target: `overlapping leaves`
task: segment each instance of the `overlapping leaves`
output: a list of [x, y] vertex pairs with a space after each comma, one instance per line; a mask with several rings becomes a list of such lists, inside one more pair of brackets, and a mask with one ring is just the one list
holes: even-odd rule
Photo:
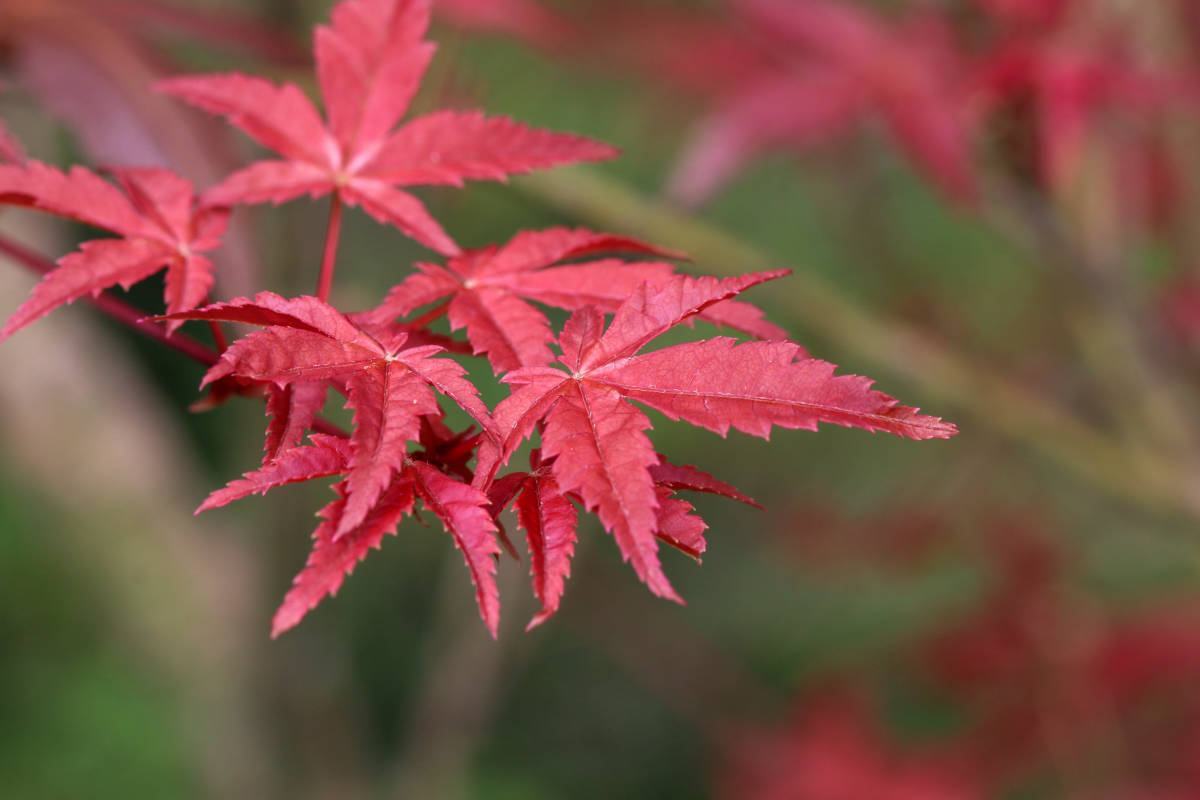
[[[382, 305], [370, 314], [379, 321], [406, 316], [422, 306], [448, 299], [447, 313], [454, 330], [465, 329], [476, 354], [486, 354], [497, 374], [524, 367], [545, 366], [553, 360], [549, 345], [555, 340], [548, 319], [527, 301], [573, 311], [589, 305], [611, 313], [643, 283], [661, 285], [673, 279], [675, 267], [667, 262], [629, 262], [613, 258], [567, 265], [566, 261], [610, 251], [662, 256], [676, 255], [636, 240], [579, 229], [554, 228], [542, 231], [525, 231], [503, 246], [470, 251], [449, 261], [446, 267], [418, 264], [419, 272], [392, 289]], [[758, 308], [735, 301], [724, 301], [704, 311], [703, 319], [766, 339], [786, 339], [785, 331], [764, 319]]]
[[[211, 496], [202, 511], [290, 483], [339, 476], [338, 499], [323, 512], [313, 554], [276, 619], [277, 633], [289, 627], [322, 598], [336, 591], [344, 577], [421, 499], [441, 518], [467, 559], [484, 621], [495, 634], [499, 611], [492, 558], [500, 552], [496, 517], [511, 504], [526, 535], [534, 591], [543, 607], [530, 625], [540, 624], [559, 608], [577, 538], [580, 506], [597, 514], [641, 579], [659, 596], [680, 600], [659, 563], [658, 542], [664, 542], [698, 559], [706, 549], [705, 524], [678, 492], [695, 490], [753, 503], [735, 489], [694, 468], [674, 465], [654, 450], [646, 434], [651, 422], [630, 400], [724, 435], [732, 428], [765, 438], [773, 427], [813, 429], [822, 421], [917, 439], [948, 438], [956, 429], [871, 389], [865, 378], [835, 376], [833, 366], [807, 357], [797, 345], [784, 341], [737, 342], [721, 337], [642, 353], [655, 338], [760, 284], [787, 274], [783, 271], [723, 280], [677, 276], [643, 282], [614, 312], [610, 324], [597, 306], [585, 305], [573, 314], [558, 338], [560, 366], [519, 367], [504, 379], [514, 390], [490, 417], [459, 366], [432, 346], [408, 346], [409, 331], [378, 310], [349, 318], [315, 298], [286, 299], [270, 294], [213, 306], [175, 318], [260, 324], [266, 328], [235, 343], [209, 373], [205, 382], [229, 378], [270, 383], [282, 389], [331, 386], [345, 393], [356, 423], [348, 440], [313, 434], [308, 445], [286, 447], [257, 470]], [[457, 434], [444, 426], [433, 392], [436, 388], [477, 420], [483, 435]], [[542, 444], [531, 454], [529, 470], [498, 475], [523, 440], [540, 430]], [[593, 243], [622, 241], [588, 234]], [[474, 471], [468, 464], [479, 447]]]
[[[274, 619], [275, 634], [293, 627], [421, 503], [445, 526], [468, 564], [483, 622], [496, 635], [500, 608], [495, 576], [501, 543], [515, 552], [497, 518], [511, 504], [526, 537], [535, 594], [543, 607], [530, 625], [546, 621], [560, 606], [578, 535], [579, 506], [596, 514], [643, 581], [659, 596], [679, 600], [658, 559], [659, 541], [698, 559], [707, 549], [706, 524], [679, 492], [703, 492], [753, 504], [737, 490], [693, 467], [674, 465], [651, 446], [644, 406], [724, 435], [732, 428], [766, 438], [774, 427], [811, 430], [824, 421], [916, 439], [949, 438], [956, 429], [871, 389], [865, 378], [835, 375], [832, 365], [814, 359], [737, 295], [785, 271], [722, 280], [677, 276], [668, 251], [622, 236], [559, 228], [519, 234], [506, 244], [463, 253], [416, 199], [398, 187], [503, 179], [508, 174], [613, 155], [608, 146], [469, 112], [434, 113], [400, 126], [434, 52], [426, 40], [430, 0], [343, 0], [316, 35], [316, 60], [325, 118], [299, 89], [238, 74], [166, 81], [165, 90], [224, 117], [283, 158], [257, 162], [196, 199], [189, 183], [161, 169], [114, 170], [115, 185], [80, 167], [65, 173], [33, 161], [0, 165], [0, 202], [39, 209], [115, 233], [63, 259], [0, 333], [1, 339], [62, 304], [166, 270], [166, 323], [171, 329], [189, 320], [260, 326], [219, 353], [202, 386], [214, 386], [214, 401], [231, 392], [265, 390], [270, 421], [262, 465], [211, 496], [200, 511], [296, 482], [336, 478], [336, 499], [321, 512], [311, 555]], [[214, 284], [206, 253], [217, 246], [232, 204], [291, 200], [302, 195], [335, 194], [335, 202], [356, 205], [450, 258], [446, 266], [421, 265], [375, 309], [348, 316], [318, 297], [287, 298], [267, 292], [201, 308]], [[468, 347], [427, 327], [443, 313], [513, 390], [491, 415], [463, 366], [447, 355]], [[744, 344], [722, 337], [644, 352], [657, 337], [698, 318], [758, 337]], [[354, 423], [348, 436], [319, 417], [331, 391], [343, 395]], [[542, 438], [525, 471], [500, 474], [519, 446], [536, 432]], [[449, 428], [439, 394], [470, 416], [479, 428]], [[574, 312], [559, 334], [535, 303]], [[336, 236], [329, 237], [320, 297], [325, 298], [336, 255]], [[442, 307], [412, 320], [415, 310], [440, 302]]]
[[166, 268], [165, 302], [169, 313], [191, 311], [206, 300], [214, 282], [212, 261], [204, 254], [216, 248], [226, 228], [228, 213], [197, 204], [191, 183], [163, 169], [151, 168], [113, 170], [119, 189], [87, 169], [76, 167], [65, 173], [39, 162], [29, 161], [23, 164], [0, 165], [0, 204], [26, 206], [77, 221], [117, 234], [118, 238], [93, 240], [60, 261], [58, 269], [48, 274], [0, 331], [0, 341], [60, 306], [118, 285], [127, 288]]

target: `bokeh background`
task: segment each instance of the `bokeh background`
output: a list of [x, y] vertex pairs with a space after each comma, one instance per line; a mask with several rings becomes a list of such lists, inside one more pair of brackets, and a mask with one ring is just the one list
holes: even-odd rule
[[[962, 427], [952, 442], [913, 443], [839, 429], [724, 440], [653, 415], [658, 448], [730, 481], [767, 506], [762, 512], [706, 497], [695, 501], [712, 527], [703, 567], [667, 553], [667, 570], [689, 603], [677, 608], [648, 594], [593, 519], [586, 523], [561, 614], [531, 634], [526, 563], [500, 563], [506, 622], [498, 643], [480, 625], [460, 557], [437, 527], [411, 521], [297, 630], [271, 642], [268, 619], [304, 559], [324, 487], [293, 488], [194, 520], [189, 513], [210, 490], [257, 463], [263, 412], [251, 401], [189, 415], [201, 370], [80, 306], [58, 313], [0, 347], [0, 796], [7, 798], [737, 798], [795, 800], [1200, 797], [1200, 439], [1197, 434], [1198, 101], [1192, 3], [1107, 0], [839, 0], [855, 23], [810, 22], [802, 35], [761, 23], [739, 2], [443, 2], [435, 31], [440, 50], [418, 108], [475, 107], [615, 143], [625, 155], [609, 165], [421, 195], [463, 245], [503, 242], [519, 229], [568, 224], [639, 235], [692, 253], [694, 270], [728, 274], [785, 265], [797, 275], [751, 297], [811, 351]], [[37, 157], [58, 164], [166, 163], [206, 185], [253, 152], [238, 135], [151, 92], [153, 78], [182, 71], [235, 68], [306, 81], [308, 31], [328, 13], [327, 1], [0, 0], [0, 115]], [[308, 292], [319, 257], [326, 206], [303, 203], [243, 211], [221, 262], [224, 297], [266, 286], [283, 294]], [[394, 231], [350, 215], [335, 298], [346, 308], [368, 307], [427, 253]], [[0, 231], [52, 256], [67, 252], [87, 231], [5, 210]], [[14, 310], [33, 280], [8, 261], [0, 272], [0, 307]], [[796, 82], [752, 114], [762, 73]], [[152, 310], [161, 289], [149, 281], [130, 300]]]

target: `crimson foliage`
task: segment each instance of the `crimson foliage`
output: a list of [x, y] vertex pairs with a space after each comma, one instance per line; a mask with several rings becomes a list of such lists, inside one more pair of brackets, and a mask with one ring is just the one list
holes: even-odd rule
[[[261, 326], [223, 350], [204, 379], [215, 401], [234, 393], [265, 393], [271, 418], [262, 466], [209, 497], [201, 512], [286, 484], [337, 477], [336, 499], [321, 512], [311, 557], [274, 618], [275, 635], [297, 625], [420, 502], [441, 521], [467, 562], [483, 621], [495, 636], [501, 609], [494, 575], [503, 537], [497, 518], [512, 503], [527, 540], [540, 623], [558, 609], [577, 536], [578, 506], [597, 514], [641, 579], [658, 595], [679, 601], [658, 560], [659, 540], [698, 558], [705, 549], [705, 524], [678, 491], [705, 492], [753, 503], [737, 490], [692, 467], [676, 466], [657, 453], [646, 434], [651, 422], [634, 402], [725, 436], [731, 428], [765, 438], [774, 427], [814, 430], [821, 421], [920, 440], [951, 437], [957, 429], [874, 390], [865, 378], [836, 375], [833, 365], [814, 359], [737, 295], [786, 271], [723, 279], [677, 275], [670, 251], [620, 236], [577, 230], [522, 231], [506, 245], [464, 252], [404, 186], [462, 184], [615, 155], [607, 145], [473, 112], [435, 112], [399, 126], [435, 51], [426, 39], [430, 0], [343, 0], [314, 38], [323, 116], [298, 86], [238, 74], [177, 78], [161, 83], [163, 91], [226, 119], [281, 158], [257, 161], [195, 197], [189, 184], [161, 168], [115, 171], [117, 186], [80, 167], [65, 173], [33, 161], [0, 167], [0, 202], [45, 210], [113, 233], [60, 260], [0, 334], [3, 338], [66, 303], [167, 270], [166, 315], [157, 319], [171, 332], [188, 320]], [[330, 227], [317, 296], [287, 298], [271, 293], [210, 304], [214, 266], [204, 254], [218, 247], [231, 207], [290, 199], [332, 194]], [[355, 206], [446, 257], [446, 266], [422, 264], [374, 309], [349, 315], [328, 303], [343, 206]], [[465, 349], [427, 329], [443, 314], [514, 391], [491, 413], [453, 353]], [[696, 318], [741, 331], [759, 340], [708, 339], [645, 352], [657, 337]], [[318, 417], [331, 390], [353, 411], [353, 430], [346, 436]], [[455, 432], [445, 424], [438, 395], [469, 414], [479, 428]], [[542, 438], [525, 471], [501, 473], [520, 445], [536, 433]], [[558, 334], [536, 304], [568, 309], [573, 315]]]

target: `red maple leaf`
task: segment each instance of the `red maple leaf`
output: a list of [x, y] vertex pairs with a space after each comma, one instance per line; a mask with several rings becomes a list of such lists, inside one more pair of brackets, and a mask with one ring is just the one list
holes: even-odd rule
[[298, 382], [281, 387], [273, 385], [268, 388], [266, 410], [270, 418], [264, 448], [264, 464], [273, 460], [282, 453], [299, 444], [325, 405], [328, 393], [327, 382]]
[[412, 346], [407, 331], [382, 326], [362, 327], [313, 296], [288, 299], [264, 292], [252, 300], [241, 299], [172, 318], [251, 323], [268, 327], [234, 343], [205, 377], [202, 386], [230, 376], [287, 387], [335, 382], [344, 387], [348, 407], [355, 412], [344, 509], [338, 515], [334, 536], [344, 536], [362, 524], [405, 463], [407, 444], [420, 439], [421, 417], [440, 413], [432, 388], [450, 398], [489, 431], [493, 428], [491, 418], [462, 367], [452, 360], [436, 357], [443, 349], [434, 345]]
[[417, 461], [407, 461], [367, 516], [344, 534], [339, 535], [346, 508], [346, 484], [339, 484], [338, 491], [344, 496], [322, 511], [323, 523], [314, 534], [314, 547], [306, 566], [296, 579], [273, 621], [273, 636], [277, 636], [293, 627], [325, 597], [336, 593], [344, 578], [371, 549], [378, 549], [384, 535], [392, 533], [400, 520], [412, 510], [414, 499], [419, 497], [430, 511], [438, 517], [462, 551], [476, 588], [476, 598], [484, 621], [493, 637], [497, 636], [500, 608], [495, 578], [495, 557], [500, 553], [495, 537], [495, 526], [487, 510], [487, 497], [471, 486], [451, 478], [430, 465]]
[[[947, 29], [936, 16], [918, 14], [896, 26], [855, 5], [827, 0], [734, 0], [735, 9], [766, 39], [776, 41], [781, 55], [798, 50], [811, 58], [814, 69], [797, 69], [808, 78], [793, 82], [794, 135], [820, 136], [840, 133], [846, 121], [858, 122], [877, 115], [886, 125], [901, 148], [933, 182], [954, 198], [968, 203], [975, 198], [977, 187], [971, 160], [971, 124], [964, 87], [955, 81], [963, 65]], [[778, 128], [778, 111], [762, 105], [761, 92], [779, 91], [766, 85], [745, 98], [762, 124]]]
[[607, 16], [610, 39], [623, 43], [610, 56], [622, 65], [638, 64], [655, 78], [705, 98], [712, 108], [681, 157], [671, 182], [671, 195], [690, 205], [704, 201], [755, 158], [769, 151], [798, 152], [841, 139], [879, 119], [918, 169], [954, 199], [968, 203], [976, 197], [976, 182], [971, 162], [973, 129], [962, 57], [941, 21], [929, 15], [917, 15], [897, 25], [858, 5], [834, 0], [727, 0], [728, 15], [698, 22], [694, 12], [646, 16], [640, 4], [630, 15]]
[[196, 510], [197, 514], [223, 507], [231, 503], [255, 494], [265, 495], [273, 489], [283, 486], [343, 474], [348, 471], [353, 452], [352, 446], [349, 440], [334, 436], [314, 434], [310, 436], [311, 445], [304, 446], [294, 446], [281, 453], [278, 457], [211, 494]]
[[671, 464], [664, 455], [660, 454], [660, 463], [652, 467], [650, 471], [655, 483], [660, 487], [672, 492], [687, 491], [719, 496], [745, 504], [761, 510], [762, 506], [756, 501], [732, 486], [693, 466]]
[[[418, 308], [450, 297], [447, 310], [453, 330], [465, 329], [476, 354], [486, 354], [497, 374], [520, 368], [549, 365], [554, 358], [549, 347], [554, 338], [548, 319], [527, 300], [573, 311], [589, 305], [611, 313], [643, 283], [664, 284], [675, 276], [673, 265], [661, 262], [628, 262], [612, 258], [564, 265], [569, 260], [604, 252], [622, 251], [650, 255], [675, 255], [633, 239], [579, 229], [556, 228], [519, 234], [504, 246], [473, 250], [450, 260], [446, 267], [419, 263], [419, 272], [393, 288], [382, 305], [367, 315], [381, 321], [409, 315]], [[787, 332], [763, 319], [761, 311], [747, 304], [729, 300], [707, 309], [702, 316], [710, 322], [729, 326], [766, 339], [784, 339]]]
[[[438, 517], [463, 553], [474, 582], [481, 615], [493, 637], [497, 634], [500, 607], [496, 585], [494, 557], [500, 552], [495, 539], [496, 528], [488, 509], [488, 498], [478, 490], [447, 475], [426, 461], [401, 456], [398, 466], [364, 516], [353, 525], [345, 525], [351, 490], [349, 479], [337, 484], [338, 499], [320, 513], [323, 521], [314, 534], [314, 547], [309, 560], [274, 617], [273, 637], [292, 628], [325, 597], [335, 594], [348, 574], [373, 549], [378, 549], [384, 536], [394, 532], [401, 519], [411, 512], [417, 497]], [[279, 486], [353, 473], [360, 443], [333, 437], [312, 434], [309, 446], [292, 447], [274, 460], [211, 495], [196, 512], [215, 509], [253, 494], [264, 494]]]
[[766, 439], [773, 426], [813, 430], [822, 421], [918, 439], [947, 438], [957, 433], [953, 425], [922, 415], [871, 389], [868, 380], [853, 376], [835, 377], [832, 364], [799, 356], [800, 347], [786, 341], [738, 343], [728, 337], [683, 344], [640, 355], [639, 351], [661, 334], [753, 286], [788, 274], [784, 271], [724, 280], [677, 277], [663, 284], [642, 284], [616, 312], [606, 331], [602, 312], [588, 305], [569, 319], [559, 339], [562, 366], [517, 369], [503, 380], [516, 389], [496, 408], [495, 419], [504, 437], [501, 447], [483, 442], [475, 484], [487, 487], [499, 466], [540, 424], [543, 456], [553, 460], [551, 474], [562, 492], [578, 495], [616, 539], [623, 555], [654, 594], [678, 600], [659, 563], [655, 536], [661, 504], [652, 470], [661, 462], [644, 432], [652, 426], [644, 414], [624, 400], [636, 400], [667, 415], [725, 435], [731, 427]]
[[[60, 306], [118, 285], [127, 288], [166, 268], [165, 302], [168, 312], [177, 313], [194, 309], [206, 300], [213, 283], [213, 263], [203, 254], [218, 247], [229, 216], [223, 210], [197, 206], [190, 182], [159, 168], [112, 170], [121, 190], [84, 168], [74, 167], [67, 174], [34, 160], [22, 165], [0, 165], [0, 204], [26, 206], [71, 219], [118, 234], [121, 238], [90, 241], [58, 262], [59, 268], [49, 273], [0, 331], [0, 341]], [[168, 321], [169, 328], [177, 327], [178, 321]]]
[[235, 174], [204, 195], [207, 202], [218, 205], [288, 201], [307, 194], [315, 197], [333, 193], [340, 202], [361, 207], [381, 222], [392, 225], [432, 249], [446, 255], [457, 255], [459, 248], [414, 196], [396, 187], [419, 185], [462, 185], [465, 180], [502, 180], [508, 175], [559, 165], [614, 157], [615, 149], [587, 139], [530, 128], [504, 117], [485, 117], [482, 113], [442, 111], [420, 117], [396, 129], [418, 89], [435, 49], [424, 37], [429, 24], [430, 0], [345, 0], [333, 10], [331, 27], [319, 27], [314, 38], [317, 68], [328, 124], [298, 87], [239, 74], [186, 77], [160, 82], [161, 89], [205, 110], [221, 115], [283, 159], [260, 161]]
[[489, 491], [490, 509], [494, 518], [514, 500], [519, 526], [526, 534], [534, 595], [542, 605], [542, 609], [526, 627], [531, 629], [542, 623], [557, 611], [568, 577], [577, 539], [578, 515], [575, 507], [558, 485], [547, 462], [543, 464], [539, 450], [531, 452], [529, 472], [513, 473], [495, 482]]
[[[346, 384], [337, 380], [295, 380], [282, 385], [232, 375], [213, 382], [214, 392], [220, 387], [231, 386], [245, 392], [251, 388], [266, 393], [266, 411], [271, 420], [266, 434], [264, 463], [268, 463], [301, 441], [324, 406], [330, 386], [345, 394]], [[278, 325], [318, 330], [333, 324], [329, 320], [330, 307], [319, 301], [308, 302], [311, 298], [287, 299], [265, 291], [251, 299], [241, 298], [200, 309], [178, 319], [198, 319], [214, 322], [235, 322], [259, 325]], [[380, 337], [391, 339], [403, 338], [408, 348], [429, 347], [464, 353], [460, 344], [446, 337], [412, 326], [371, 321], [361, 315], [350, 315], [346, 320]], [[224, 395], [202, 406], [206, 409], [219, 405]]]
[[[583, 502], [580, 496], [562, 491], [553, 473], [554, 459], [543, 459], [540, 449], [531, 451], [529, 472], [509, 473], [493, 483], [489, 491], [492, 516], [496, 517], [514, 501], [519, 526], [526, 533], [534, 595], [543, 607], [526, 628], [537, 627], [557, 612], [569, 573], [578, 533], [578, 514], [573, 502]], [[699, 560], [706, 548], [704, 535], [707, 525], [693, 511], [691, 504], [674, 496], [677, 491], [691, 491], [719, 495], [758, 507], [757, 503], [734, 488], [693, 467], [671, 465], [663, 455], [660, 462], [650, 468], [658, 501], [654, 534], [660, 540]]]

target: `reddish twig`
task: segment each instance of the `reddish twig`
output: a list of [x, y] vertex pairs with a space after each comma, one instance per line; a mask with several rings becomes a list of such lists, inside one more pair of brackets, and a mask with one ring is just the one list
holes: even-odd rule
[[[219, 359], [219, 355], [198, 341], [180, 333], [168, 333], [164, 327], [146, 319], [148, 314], [109, 294], [101, 294], [87, 300], [105, 314], [140, 333], [165, 345], [206, 366], [213, 366]], [[40, 274], [45, 274], [57, 268], [56, 264], [6, 237], [0, 237], [0, 251], [22, 265]]]
[[449, 300], [436, 306], [420, 317], [410, 323], [411, 327], [418, 329], [425, 328], [437, 320], [446, 315], [449, 307]]
[[341, 234], [343, 210], [343, 206], [340, 196], [335, 192], [331, 200], [328, 225], [324, 250], [317, 290], [317, 297], [323, 301], [328, 301], [332, 288], [338, 248]]
[[[200, 342], [186, 335], [178, 333], [168, 333], [164, 327], [147, 319], [146, 313], [109, 294], [102, 294], [87, 300], [95, 307], [108, 316], [140, 333], [173, 349], [203, 365], [211, 367], [220, 360], [220, 355]], [[45, 274], [57, 268], [53, 262], [6, 237], [0, 236], [0, 251], [18, 263], [40, 274]], [[316, 432], [345, 438], [349, 435], [343, 428], [322, 418], [314, 420], [313, 428]], [[214, 337], [219, 348], [223, 351], [226, 345], [224, 334], [214, 323]]]
[[209, 326], [218, 354], [223, 354], [228, 348], [228, 341], [218, 322], [210, 322]]

